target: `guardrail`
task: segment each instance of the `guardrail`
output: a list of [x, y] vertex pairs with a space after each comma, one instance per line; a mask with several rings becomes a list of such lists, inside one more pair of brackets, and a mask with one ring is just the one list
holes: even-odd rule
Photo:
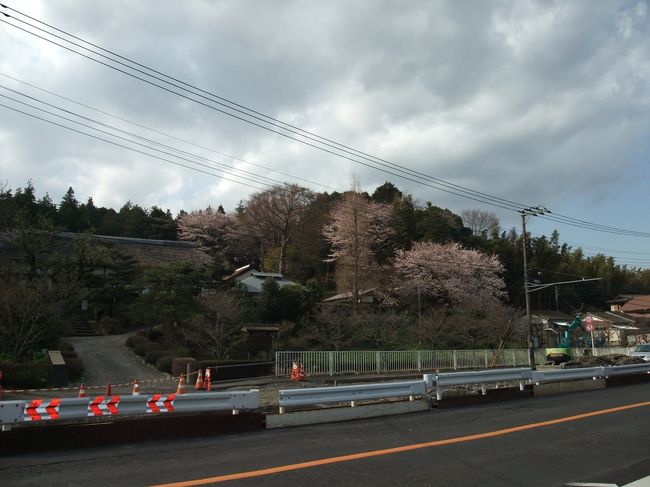
[[606, 376], [610, 376], [630, 374], [641, 373], [650, 373], [650, 363], [645, 363], [643, 364], [633, 364], [616, 366], [606, 367], [605, 366]]
[[392, 382], [342, 386], [279, 390], [279, 398], [280, 414], [284, 414], [284, 408], [288, 406], [298, 406], [345, 402], [349, 402], [351, 407], [355, 406], [356, 401], [408, 396], [411, 401], [417, 396], [424, 395], [426, 391], [424, 379], [417, 381]]
[[83, 398], [58, 398], [12, 401], [0, 401], [0, 424], [4, 430], [16, 423], [56, 420], [61, 419], [141, 414], [141, 415], [177, 412], [230, 411], [236, 414], [243, 409], [257, 409], [259, 405], [259, 390], [254, 389], [247, 391], [195, 393], [180, 395], [174, 394], [158, 394], [138, 396], [94, 396]]
[[532, 377], [532, 368], [514, 368], [512, 369], [498, 369], [477, 371], [442, 373], [436, 374], [435, 378], [436, 386], [436, 396], [437, 400], [441, 400], [443, 395], [443, 387], [455, 385], [469, 385], [480, 384], [482, 394], [486, 395], [486, 384], [496, 382], [515, 381], [519, 381], [520, 390], [524, 390], [524, 386]]
[[571, 368], [558, 370], [544, 371], [537, 371], [533, 372], [532, 381], [537, 384], [544, 382], [548, 382], [581, 379], [595, 379], [606, 376], [605, 367], [587, 367], [583, 368]]

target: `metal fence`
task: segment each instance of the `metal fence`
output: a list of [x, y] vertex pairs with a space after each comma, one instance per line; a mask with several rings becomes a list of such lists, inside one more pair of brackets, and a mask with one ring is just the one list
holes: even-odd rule
[[[430, 350], [408, 351], [284, 351], [276, 352], [275, 376], [290, 375], [293, 362], [299, 362], [304, 366], [306, 375], [374, 374], [401, 372], [419, 372], [440, 369], [454, 370], [461, 369], [477, 369], [495, 367], [509, 367], [528, 366], [528, 349], [511, 349], [493, 350], [486, 349], [482, 350]], [[631, 348], [625, 347], [602, 347], [596, 349], [596, 356], [616, 353], [628, 355]], [[538, 365], [546, 362], [545, 349], [535, 349], [535, 360]], [[584, 349], [574, 349], [574, 355], [579, 356], [584, 354]]]

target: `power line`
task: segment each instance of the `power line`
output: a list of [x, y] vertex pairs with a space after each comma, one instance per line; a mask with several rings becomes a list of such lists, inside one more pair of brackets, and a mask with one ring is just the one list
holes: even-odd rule
[[[315, 141], [327, 147], [322, 147], [318, 145], [266, 126], [254, 121], [213, 106], [174, 90], [151, 81], [87, 55], [6, 21], [0, 18], [1, 22], [74, 53], [131, 77], [198, 104], [244, 122], [335, 156], [418, 184], [461, 197], [512, 211], [519, 211], [517, 206], [506, 203], [501, 204], [489, 199], [499, 200], [500, 198], [489, 195], [484, 197], [478, 192], [429, 176], [430, 182], [424, 182], [420, 179], [414, 179], [411, 174], [404, 175], [394, 171], [380, 168], [371, 163], [387, 166], [367, 157], [351, 154], [356, 157], [346, 155], [349, 151], [334, 147], [331, 151], [331, 144], [318, 141]], [[205, 99], [206, 97], [164, 80], [161, 81]], [[65, 41], [106, 58], [106, 56], [95, 52], [68, 40]], [[140, 70], [108, 58], [112, 61], [139, 72]], [[158, 77], [145, 73], [146, 75], [158, 80]], [[313, 138], [297, 134], [312, 141]], [[46, 32], [42, 29], [28, 24], [34, 28]], [[58, 38], [62, 37], [49, 33], [48, 34]], [[455, 190], [443, 189], [450, 186]], [[289, 132], [294, 133], [291, 129], [283, 129]], [[207, 99], [213, 103], [219, 103], [212, 100]], [[16, 19], [4, 13], [3, 15]], [[335, 149], [344, 153], [335, 152]], [[358, 158], [370, 161], [365, 162]]]
[[[455, 195], [517, 212], [526, 205], [454, 184], [365, 153], [279, 120], [197, 87], [113, 52], [10, 7], [3, 5], [1, 6], [30, 19], [118, 58], [117, 60], [23, 20], [2, 12], [5, 16], [73, 45], [137, 72], [225, 107], [243, 115], [341, 152], [335, 152], [294, 137], [204, 103], [120, 69], [55, 42], [30, 31], [3, 20], [7, 24], [65, 49], [157, 87], [218, 111], [224, 114], [326, 152], [395, 176]], [[624, 229], [590, 222], [560, 214], [548, 214], [540, 218], [571, 226], [609, 233], [639, 237], [650, 237], [650, 233]], [[397, 170], [408, 175], [394, 173], [359, 160], [355, 158], [360, 158], [381, 166]], [[448, 189], [424, 183], [420, 180], [414, 180], [411, 176], [423, 177]], [[146, 69], [150, 73], [121, 62], [119, 58]], [[192, 88], [192, 90], [183, 87], [183, 85]], [[351, 154], [354, 158], [344, 155]], [[203, 93], [212, 97], [207, 98]]]

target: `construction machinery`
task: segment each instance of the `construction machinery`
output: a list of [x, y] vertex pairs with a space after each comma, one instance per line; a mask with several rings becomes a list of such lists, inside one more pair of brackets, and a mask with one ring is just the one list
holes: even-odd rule
[[576, 315], [575, 319], [560, 330], [558, 337], [558, 347], [546, 349], [546, 357], [548, 361], [557, 364], [571, 360], [573, 357], [573, 349], [576, 348], [590, 346], [590, 341], [584, 321], [580, 315]]

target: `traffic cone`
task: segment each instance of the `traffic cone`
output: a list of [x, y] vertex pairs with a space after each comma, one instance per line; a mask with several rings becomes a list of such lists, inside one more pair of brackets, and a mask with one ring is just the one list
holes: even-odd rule
[[198, 369], [198, 376], [195, 385], [195, 390], [204, 390], [205, 386], [203, 377], [203, 373], [202, 369]]
[[106, 389], [105, 396], [111, 396], [112, 394], [111, 384], [110, 381], [107, 385]]
[[305, 377], [305, 369], [303, 364], [301, 363], [299, 363], [299, 370], [298, 377], [298, 381], [304, 381]]
[[140, 395], [139, 383], [138, 382], [136, 378], [133, 383], [132, 394], [134, 396]]
[[176, 393], [177, 395], [181, 395], [185, 394], [186, 390], [186, 383], [185, 376], [186, 375], [182, 374], [180, 376], [178, 385]]
[[86, 389], [85, 384], [81, 383], [80, 386], [78, 396], [78, 398], [82, 398], [87, 397], [86, 393]]
[[204, 387], [206, 391], [211, 391], [211, 374], [209, 366], [208, 368], [206, 368], [205, 376], [205, 380]]
[[291, 381], [298, 381], [298, 372], [299, 374], [298, 363], [296, 362], [292, 362], [291, 379]]

